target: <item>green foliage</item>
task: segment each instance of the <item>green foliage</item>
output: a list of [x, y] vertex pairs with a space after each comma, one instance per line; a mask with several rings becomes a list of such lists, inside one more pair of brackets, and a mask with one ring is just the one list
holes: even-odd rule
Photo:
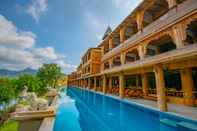
[[30, 92], [34, 92], [38, 95], [43, 95], [47, 90], [47, 86], [50, 86], [55, 88], [57, 85], [58, 81], [61, 77], [62, 76], [61, 69], [57, 64], [44, 64], [39, 70], [36, 76], [28, 74], [23, 74], [16, 78], [6, 78], [0, 77], [0, 106], [2, 103], [6, 104], [10, 102], [10, 100], [17, 98], [17, 97], [21, 92], [24, 88], [26, 86], [28, 87], [28, 91]]
[[40, 78], [40, 79], [43, 83], [45, 86], [50, 86], [54, 88], [56, 88], [58, 80], [60, 79], [62, 75], [60, 66], [59, 66], [56, 64], [44, 64], [39, 70], [37, 74], [38, 78]]
[[26, 74], [19, 76], [19, 78], [15, 81], [15, 85], [17, 89], [24, 88], [26, 86], [28, 87], [28, 91], [30, 92], [34, 92], [38, 94], [42, 94], [43, 93], [47, 90], [46, 87], [47, 86], [44, 86], [41, 80], [36, 76], [31, 75], [27, 74]]
[[0, 127], [0, 131], [17, 131], [18, 129], [18, 122], [9, 120], [7, 121], [2, 125]]
[[9, 101], [15, 97], [16, 95], [14, 86], [11, 80], [7, 78], [0, 78], [0, 104], [9, 102]]

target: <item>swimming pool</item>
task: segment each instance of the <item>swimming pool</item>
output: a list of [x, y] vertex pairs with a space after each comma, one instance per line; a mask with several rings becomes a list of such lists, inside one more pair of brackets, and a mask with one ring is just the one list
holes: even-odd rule
[[193, 120], [188, 119], [173, 115], [174, 114], [160, 112], [156, 110], [137, 105], [134, 103], [121, 100], [90, 91], [80, 89], [72, 87], [67, 89], [63, 90], [60, 95], [59, 106], [57, 113], [54, 127], [54, 131], [180, 131], [178, 130], [184, 131], [188, 131], [191, 129], [195, 129], [197, 122]]

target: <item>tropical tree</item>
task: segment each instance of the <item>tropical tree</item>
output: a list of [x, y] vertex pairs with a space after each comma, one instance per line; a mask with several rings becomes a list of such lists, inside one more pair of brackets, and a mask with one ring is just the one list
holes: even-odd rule
[[40, 68], [39, 69], [37, 75], [39, 79], [43, 82], [45, 86], [50, 86], [54, 88], [56, 88], [58, 83], [58, 81], [62, 76], [61, 69], [59, 65], [55, 64], [45, 64]]

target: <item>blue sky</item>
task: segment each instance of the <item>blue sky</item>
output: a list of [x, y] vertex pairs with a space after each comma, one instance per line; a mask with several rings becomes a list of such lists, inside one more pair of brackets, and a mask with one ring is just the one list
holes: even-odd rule
[[0, 68], [15, 70], [20, 70], [28, 67], [36, 69], [42, 65], [42, 63], [48, 63], [55, 62], [61, 65], [62, 68], [65, 73], [71, 72], [80, 62], [81, 55], [90, 47], [94, 47], [101, 42], [101, 38], [109, 24], [114, 29], [132, 10], [142, 0], [1, 0], [0, 3]]

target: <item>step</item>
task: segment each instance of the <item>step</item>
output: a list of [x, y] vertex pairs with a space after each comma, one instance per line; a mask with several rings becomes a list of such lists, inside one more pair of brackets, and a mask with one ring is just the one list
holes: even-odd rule
[[166, 119], [161, 119], [160, 121], [161, 123], [171, 127], [173, 127], [177, 128], [177, 122], [169, 119], [164, 118]]
[[179, 128], [179, 129], [187, 131], [197, 131], [197, 125], [186, 122], [181, 122], [177, 123], [177, 124]]

